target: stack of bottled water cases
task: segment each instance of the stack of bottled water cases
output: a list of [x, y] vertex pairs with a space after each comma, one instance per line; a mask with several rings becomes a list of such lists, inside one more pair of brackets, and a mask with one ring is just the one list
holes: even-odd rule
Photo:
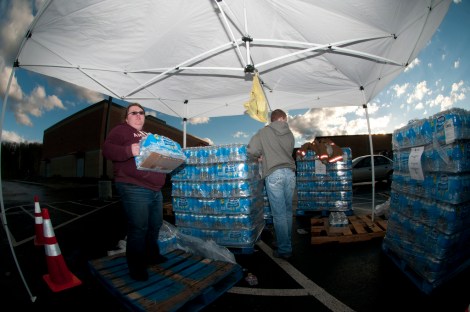
[[[392, 138], [394, 157], [394, 172], [391, 192], [390, 213], [386, 234], [382, 244], [383, 248], [392, 258], [393, 254], [399, 257], [400, 267], [404, 264], [415, 273], [412, 279], [424, 292], [428, 292], [470, 265], [470, 111], [454, 108], [421, 120], [411, 121], [407, 126], [394, 131]], [[423, 175], [411, 175], [409, 167], [410, 156], [416, 148], [422, 149], [420, 164]]]
[[332, 212], [335, 212], [331, 218], [332, 226], [348, 224], [347, 218], [342, 217], [352, 214], [352, 155], [350, 147], [342, 148], [343, 154], [343, 160], [331, 163], [323, 164], [318, 158], [314, 151], [308, 150], [305, 156], [297, 156], [297, 173], [296, 177], [297, 189], [297, 215], [304, 215], [309, 212], [318, 212], [328, 215]]
[[186, 163], [172, 173], [172, 204], [175, 217], [175, 224], [181, 233], [207, 240], [212, 240], [224, 247], [242, 248], [247, 247], [252, 248], [264, 228], [262, 191], [263, 185], [259, 171], [259, 165], [257, 161], [252, 161], [247, 158], [246, 144], [230, 144], [226, 145], [201, 147], [192, 147], [183, 149], [186, 159]]

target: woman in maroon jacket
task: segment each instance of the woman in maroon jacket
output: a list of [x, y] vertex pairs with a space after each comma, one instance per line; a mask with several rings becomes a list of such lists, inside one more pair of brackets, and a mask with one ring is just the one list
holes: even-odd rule
[[165, 183], [166, 173], [161, 173], [137, 169], [134, 157], [140, 154], [139, 140], [149, 134], [142, 130], [145, 122], [145, 110], [139, 103], [132, 103], [126, 108], [125, 121], [112, 129], [105, 140], [103, 148], [103, 155], [113, 162], [114, 182], [121, 199], [127, 220], [127, 234], [126, 257], [130, 275], [135, 280], [148, 280], [147, 265], [164, 262], [166, 258], [160, 255], [158, 244], [158, 235], [163, 222], [163, 198], [161, 190]]

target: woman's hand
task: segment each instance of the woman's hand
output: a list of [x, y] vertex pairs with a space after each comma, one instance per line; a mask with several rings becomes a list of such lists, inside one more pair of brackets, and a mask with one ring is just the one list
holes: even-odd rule
[[140, 153], [140, 145], [139, 143], [135, 143], [131, 145], [131, 149], [133, 157], [134, 156], [138, 156]]

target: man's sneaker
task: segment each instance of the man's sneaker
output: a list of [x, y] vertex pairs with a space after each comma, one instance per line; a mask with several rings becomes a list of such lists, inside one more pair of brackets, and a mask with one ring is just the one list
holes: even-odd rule
[[282, 259], [286, 260], [290, 260], [292, 258], [292, 254], [286, 254], [280, 253], [276, 250], [274, 250], [273, 253], [273, 257]]

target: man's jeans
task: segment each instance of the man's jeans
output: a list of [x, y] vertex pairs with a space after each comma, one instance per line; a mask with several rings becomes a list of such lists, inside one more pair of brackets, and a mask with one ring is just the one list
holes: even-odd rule
[[[121, 197], [123, 206], [127, 219], [127, 233], [126, 252], [132, 254], [137, 254], [142, 256], [146, 253], [151, 253], [158, 252], [158, 239], [159, 231], [163, 223], [163, 197], [161, 191], [155, 191], [131, 184], [127, 183], [116, 182], [116, 188]], [[151, 249], [157, 248], [156, 251]]]
[[295, 172], [292, 170], [287, 168], [283, 168], [275, 171], [265, 178], [265, 185], [273, 220], [276, 237], [278, 248], [278, 253], [281, 255], [292, 255], [292, 233], [293, 211], [293, 195], [296, 184]]

